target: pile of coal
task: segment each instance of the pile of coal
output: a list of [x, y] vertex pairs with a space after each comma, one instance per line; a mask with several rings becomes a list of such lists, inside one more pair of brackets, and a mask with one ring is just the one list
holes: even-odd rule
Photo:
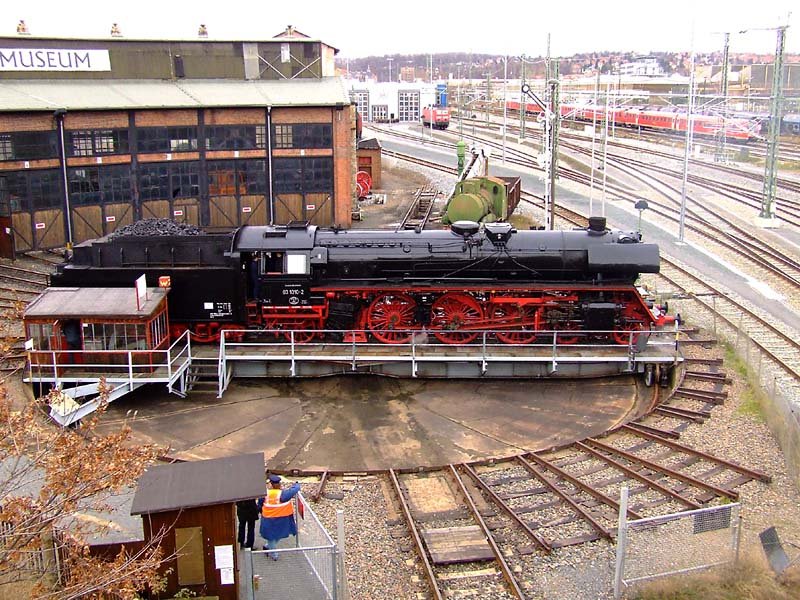
[[199, 228], [190, 224], [176, 222], [170, 219], [162, 218], [152, 218], [138, 221], [115, 230], [109, 237], [126, 236], [191, 236], [202, 235], [205, 233]]

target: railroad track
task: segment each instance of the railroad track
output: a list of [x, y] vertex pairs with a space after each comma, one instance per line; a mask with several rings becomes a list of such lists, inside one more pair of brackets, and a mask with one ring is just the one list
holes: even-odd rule
[[[537, 595], [530, 582], [520, 578], [531, 564], [564, 548], [589, 543], [614, 543], [622, 487], [628, 487], [631, 500], [627, 512], [629, 518], [653, 517], [738, 500], [738, 487], [752, 481], [770, 482], [769, 475], [695, 449], [679, 441], [683, 430], [702, 424], [727, 397], [724, 388], [729, 381], [716, 359], [690, 359], [669, 397], [661, 403], [655, 394], [651, 410], [632, 422], [621, 426], [601, 437], [593, 437], [556, 448], [467, 464], [452, 464], [426, 470], [378, 472], [391, 490], [401, 518], [390, 524], [410, 539], [433, 598], [484, 596], [495, 598], [521, 598]], [[320, 498], [327, 483], [339, 475], [324, 472], [314, 498]]]
[[430, 187], [424, 187], [417, 190], [411, 204], [400, 222], [394, 231], [409, 230], [407, 229], [421, 230], [425, 228], [429, 221], [436, 201], [440, 194], [438, 191]]
[[659, 277], [681, 293], [689, 296], [703, 308], [711, 312], [719, 322], [734, 331], [745, 332], [755, 346], [772, 361], [796, 392], [800, 392], [800, 350], [800, 333], [788, 331], [786, 325], [775, 320], [745, 301], [738, 299], [734, 294], [696, 274], [675, 259], [662, 256], [662, 270]]

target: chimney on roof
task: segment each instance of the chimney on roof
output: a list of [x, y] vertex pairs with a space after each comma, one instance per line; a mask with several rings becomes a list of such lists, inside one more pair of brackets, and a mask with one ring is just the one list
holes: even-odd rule
[[116, 37], [121, 37], [122, 35], [117, 23], [112, 23], [111, 29], [110, 32], [111, 36]]
[[16, 30], [18, 34], [23, 35], [30, 35], [30, 33], [26, 24], [24, 20], [20, 20], [17, 26]]
[[198, 36], [202, 38], [207, 38], [208, 36], [208, 32], [207, 28], [205, 24], [200, 24], [198, 31]]

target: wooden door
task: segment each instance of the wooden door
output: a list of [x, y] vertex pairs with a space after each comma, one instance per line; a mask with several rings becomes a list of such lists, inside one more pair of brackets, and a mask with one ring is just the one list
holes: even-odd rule
[[108, 204], [103, 207], [103, 219], [104, 235], [108, 235], [118, 228], [128, 225], [134, 222], [135, 213], [132, 204], [124, 203]]
[[66, 243], [64, 224], [64, 215], [62, 209], [50, 209], [46, 210], [34, 211], [34, 216], [33, 249], [40, 250], [64, 247]]

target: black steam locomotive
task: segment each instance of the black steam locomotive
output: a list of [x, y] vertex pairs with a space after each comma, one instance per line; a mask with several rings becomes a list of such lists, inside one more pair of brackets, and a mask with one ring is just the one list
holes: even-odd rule
[[301, 222], [282, 226], [247, 226], [226, 234], [147, 236], [112, 235], [76, 246], [73, 259], [52, 277], [52, 286], [83, 287], [131, 286], [136, 278], [145, 273], [151, 285], [158, 281], [170, 287], [169, 310], [174, 336], [189, 328], [199, 341], [218, 341], [220, 329], [251, 328], [267, 329], [300, 343], [335, 335], [354, 342], [372, 339], [389, 344], [406, 342], [423, 329], [444, 344], [468, 344], [484, 331], [491, 331], [495, 339], [506, 344], [529, 344], [556, 334], [561, 344], [578, 341], [584, 331], [603, 331], [615, 342], [627, 345], [632, 331], [649, 328], [661, 322], [633, 286], [639, 274], [659, 272], [659, 247], [641, 242], [639, 233], [607, 230], [603, 218], [592, 218], [587, 229], [568, 231], [517, 231], [508, 223], [479, 224], [460, 220], [448, 230], [399, 231], [322, 229]]

